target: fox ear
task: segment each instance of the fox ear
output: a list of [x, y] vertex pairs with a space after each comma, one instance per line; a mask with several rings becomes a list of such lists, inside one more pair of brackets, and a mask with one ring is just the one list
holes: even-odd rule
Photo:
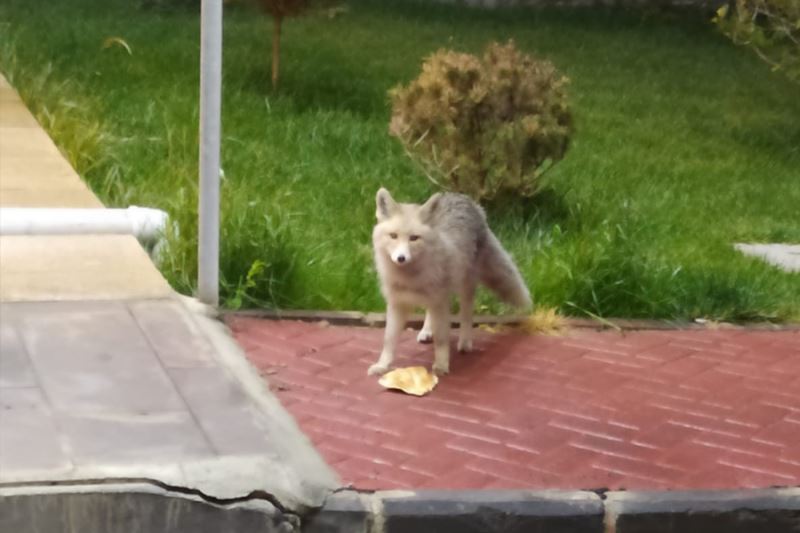
[[442, 193], [437, 193], [432, 196], [420, 207], [419, 214], [420, 219], [426, 222], [430, 220], [430, 218], [437, 210], [439, 206], [442, 197]]
[[390, 218], [397, 209], [397, 205], [396, 203], [386, 188], [380, 188], [377, 193], [376, 198], [376, 218], [380, 221]]

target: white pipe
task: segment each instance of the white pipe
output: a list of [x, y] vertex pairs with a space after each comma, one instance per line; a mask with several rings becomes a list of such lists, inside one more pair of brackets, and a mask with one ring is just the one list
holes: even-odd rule
[[222, 42], [222, 0], [202, 0], [201, 5], [200, 111], [200, 184], [198, 250], [198, 297], [203, 303], [214, 306], [218, 306], [219, 266], [219, 223], [221, 86]]
[[60, 208], [30, 208], [4, 207], [0, 208], [0, 235], [59, 235], [82, 234], [132, 234], [139, 240], [146, 243], [154, 242], [162, 236], [166, 228], [168, 215], [162, 210], [132, 206], [126, 209]]

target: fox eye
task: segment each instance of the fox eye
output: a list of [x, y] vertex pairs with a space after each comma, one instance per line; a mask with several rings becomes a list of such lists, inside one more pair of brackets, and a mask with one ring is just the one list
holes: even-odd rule
[[391, 233], [389, 234], [390, 238], [395, 239], [397, 239], [398, 236], [397, 233]]
[[419, 236], [417, 235], [411, 235], [409, 238], [410, 241], [417, 241], [419, 238]]

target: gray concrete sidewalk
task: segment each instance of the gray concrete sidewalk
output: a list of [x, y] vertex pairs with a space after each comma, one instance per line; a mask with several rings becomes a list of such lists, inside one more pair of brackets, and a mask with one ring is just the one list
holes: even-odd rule
[[[0, 531], [151, 531], [290, 531], [297, 527], [296, 514], [322, 505], [329, 492], [338, 487], [338, 480], [254, 371], [222, 324], [198, 311], [199, 307], [173, 292], [132, 235], [0, 236]], [[5, 80], [0, 75], [0, 207], [102, 207], [53, 144]], [[53, 512], [45, 518], [39, 515], [44, 508]]]
[[[165, 299], [118, 302], [23, 303], [0, 305], [0, 484], [87, 480], [152, 479], [164, 485], [194, 490], [213, 499], [226, 500], [246, 497], [254, 490], [273, 494], [281, 505], [294, 510], [321, 504], [326, 488], [334, 488], [335, 478], [256, 376], [251, 374], [232, 343], [226, 349], [221, 325], [215, 334], [209, 318], [204, 326], [178, 302]], [[207, 335], [219, 337], [216, 346]]]

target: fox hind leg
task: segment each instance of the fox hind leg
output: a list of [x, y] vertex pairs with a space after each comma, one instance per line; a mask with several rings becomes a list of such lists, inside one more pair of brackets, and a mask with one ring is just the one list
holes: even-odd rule
[[474, 283], [469, 283], [461, 289], [459, 296], [459, 337], [457, 346], [458, 352], [468, 352], [472, 350], [473, 344], [472, 338], [473, 330], [473, 319], [475, 291], [476, 287]]

